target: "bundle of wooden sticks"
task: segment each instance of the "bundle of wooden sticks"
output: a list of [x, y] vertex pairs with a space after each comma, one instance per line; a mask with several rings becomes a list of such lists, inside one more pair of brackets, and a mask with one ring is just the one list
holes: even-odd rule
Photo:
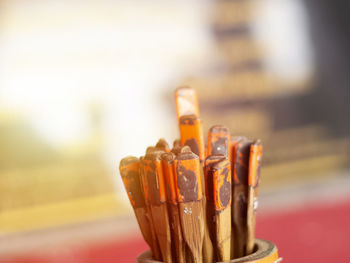
[[243, 137], [232, 137], [225, 126], [217, 125], [209, 129], [206, 148], [205, 146], [201, 119], [200, 119], [196, 92], [188, 87], [180, 87], [175, 91], [176, 108], [181, 140], [175, 140], [172, 150], [164, 139], [160, 139], [154, 147], [148, 147], [145, 156], [139, 158], [133, 157], [126, 157], [120, 161], [120, 172], [129, 198], [134, 210], [142, 235], [150, 247], [154, 260], [166, 262], [177, 262], [210, 263], [218, 261], [225, 261], [251, 254], [254, 250], [255, 214], [257, 206], [257, 189], [259, 182], [262, 153], [262, 146], [259, 140], [253, 141]]

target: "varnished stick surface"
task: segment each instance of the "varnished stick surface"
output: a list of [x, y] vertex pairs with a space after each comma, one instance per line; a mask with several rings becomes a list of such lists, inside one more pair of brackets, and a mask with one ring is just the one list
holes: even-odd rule
[[162, 152], [153, 152], [146, 155], [143, 161], [144, 165], [144, 172], [146, 175], [150, 197], [150, 203], [152, 214], [153, 222], [155, 226], [155, 230], [162, 256], [164, 262], [168, 263], [172, 263], [171, 246], [171, 236], [166, 201], [166, 195], [165, 188], [164, 179], [160, 157]]
[[235, 257], [240, 257], [244, 256], [246, 251], [245, 249], [247, 237], [247, 210], [248, 188], [248, 174], [249, 158], [251, 141], [243, 139], [237, 143], [236, 148], [235, 160], [234, 169], [234, 180], [233, 207], [234, 211], [233, 214], [234, 218], [235, 236]]
[[167, 200], [171, 230], [172, 238], [172, 243], [174, 243], [173, 256], [174, 262], [181, 263], [186, 263], [186, 249], [182, 234], [179, 212], [179, 206], [177, 201], [175, 181], [175, 161], [176, 155], [171, 152], [162, 154], [161, 159], [162, 157], [163, 172], [165, 180], [166, 192], [167, 196]]
[[213, 193], [214, 197], [215, 219], [216, 237], [217, 261], [226, 261], [230, 260], [231, 250], [231, 188], [231, 166], [230, 161], [226, 158], [213, 165]]
[[202, 263], [202, 249], [204, 232], [203, 209], [201, 199], [202, 201], [202, 187], [200, 177], [200, 163], [198, 158], [199, 157], [192, 153], [180, 153], [177, 158], [176, 165], [176, 176], [177, 198], [179, 203], [181, 224], [183, 236], [192, 256], [193, 263]]
[[152, 239], [151, 226], [147, 216], [147, 210], [143, 194], [143, 190], [141, 185], [140, 170], [140, 162], [138, 158], [130, 156], [132, 157], [126, 157], [121, 160], [119, 168], [122, 179], [128, 196], [131, 204], [134, 210], [135, 215], [144, 239], [152, 250]]
[[262, 143], [258, 140], [251, 145], [250, 148], [249, 172], [248, 179], [248, 198], [247, 221], [247, 237], [246, 252], [248, 255], [254, 252], [255, 236], [256, 215], [256, 211], [258, 204], [257, 195], [258, 197], [258, 188], [260, 177], [260, 170], [262, 158]]
[[229, 156], [230, 134], [228, 128], [222, 125], [216, 125], [212, 127], [211, 127], [208, 133], [207, 154], [207, 156], [214, 155], [225, 155], [223, 156], [229, 157]]
[[160, 138], [155, 147], [155, 148], [159, 149], [165, 152], [169, 152], [170, 150], [170, 149], [169, 145], [165, 139], [161, 138], [161, 140]]
[[199, 157], [200, 161], [204, 161], [205, 155], [204, 141], [203, 134], [202, 122], [201, 121], [197, 116], [193, 115], [185, 115], [180, 118], [179, 126], [180, 124], [180, 136], [181, 144], [182, 146], [186, 145], [190, 147], [193, 153], [194, 153]]
[[[205, 184], [204, 180], [203, 171], [202, 165], [204, 160], [205, 154], [204, 139], [203, 137], [202, 124], [200, 119], [194, 115], [185, 115], [180, 118], [180, 131], [181, 145], [186, 145], [190, 147], [193, 153], [198, 156], [201, 164], [200, 172], [200, 176], [201, 184], [203, 185]], [[203, 245], [204, 259], [205, 263], [211, 262], [213, 257], [213, 247], [209, 236], [207, 223], [206, 222], [206, 201], [204, 196], [202, 201], [205, 231], [204, 232], [204, 240]]]
[[150, 224], [150, 228], [152, 237], [151, 241], [152, 243], [151, 248], [153, 257], [155, 260], [162, 261], [162, 255], [160, 249], [159, 244], [155, 230], [156, 227], [154, 223], [152, 215], [151, 204], [149, 188], [147, 176], [145, 172], [145, 168], [144, 157], [140, 157], [140, 168], [141, 182], [143, 190], [145, 201], [147, 214], [146, 215]]
[[231, 257], [236, 259], [237, 255], [236, 257], [237, 252], [234, 250], [236, 250], [237, 236], [235, 232], [234, 217], [235, 210], [234, 207], [235, 202], [234, 201], [234, 178], [233, 180], [236, 160], [236, 153], [238, 142], [247, 138], [240, 136], [231, 136], [230, 141], [229, 150], [229, 154], [231, 163], [231, 167], [232, 187], [232, 191], [231, 212]]

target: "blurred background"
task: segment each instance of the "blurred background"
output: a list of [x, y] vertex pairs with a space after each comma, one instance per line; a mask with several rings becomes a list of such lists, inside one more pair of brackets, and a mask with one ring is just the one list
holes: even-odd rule
[[136, 256], [148, 248], [142, 239], [121, 181], [118, 169], [120, 159], [128, 155], [142, 156], [146, 148], [162, 137], [170, 143], [178, 137], [173, 91], [178, 85], [189, 84], [198, 91], [205, 132], [214, 124], [226, 124], [233, 135], [244, 135], [251, 138], [261, 138], [264, 144], [264, 157], [257, 228], [258, 236], [276, 243], [285, 262], [330, 262], [333, 258], [346, 262], [350, 214], [350, 88], [350, 18], [348, 1], [286, 0], [183, 0], [85, 1], [49, 0], [0, 0], [0, 262], [135, 262]]

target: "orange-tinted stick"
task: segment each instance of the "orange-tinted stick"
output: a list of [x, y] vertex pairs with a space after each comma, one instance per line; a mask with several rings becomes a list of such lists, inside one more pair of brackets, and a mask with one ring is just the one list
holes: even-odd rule
[[166, 152], [168, 153], [163, 153], [161, 156], [162, 161], [163, 173], [165, 181], [165, 185], [167, 202], [177, 205], [176, 187], [175, 184], [175, 170], [174, 163], [176, 156], [175, 154], [171, 152]]
[[214, 155], [220, 155], [220, 154], [228, 157], [229, 155], [230, 138], [230, 134], [228, 128], [224, 126], [220, 125], [216, 125], [212, 127], [211, 127], [208, 133], [207, 154], [207, 156]]
[[192, 153], [187, 152], [178, 154], [175, 164], [176, 173], [175, 180], [176, 178], [177, 197], [179, 204], [179, 210], [182, 229], [183, 237], [190, 251], [193, 263], [202, 263], [202, 250], [204, 234], [204, 220], [203, 215], [202, 192], [200, 169], [200, 164], [198, 156]]
[[242, 139], [236, 144], [236, 149], [233, 180], [234, 184], [233, 203], [234, 212], [233, 212], [235, 231], [235, 239], [236, 243], [235, 250], [235, 256], [240, 257], [244, 256], [246, 251], [245, 247], [247, 239], [247, 222], [248, 180], [248, 171], [249, 163], [250, 147], [253, 141]]
[[231, 166], [230, 161], [226, 158], [222, 160], [221, 160], [213, 166], [213, 185], [214, 199], [215, 209], [217, 212], [221, 211], [225, 209], [229, 206], [231, 205]]
[[214, 244], [215, 248], [213, 252], [214, 254], [213, 256], [216, 260], [217, 258], [216, 242], [217, 244], [216, 237], [216, 227], [215, 223], [216, 211], [214, 201], [214, 184], [213, 186], [214, 178], [214, 171], [213, 166], [219, 162], [225, 160], [225, 156], [221, 155], [213, 155], [207, 157], [204, 164], [205, 191], [206, 201], [206, 218], [207, 228], [211, 242]]
[[182, 116], [187, 115], [194, 115], [198, 117], [199, 117], [199, 111], [197, 95], [195, 90], [187, 86], [183, 86], [176, 89], [175, 94], [176, 112], [178, 121]]
[[155, 147], [158, 149], [162, 150], [166, 152], [169, 152], [170, 150], [170, 149], [169, 145], [165, 139], [159, 139], [159, 140], [156, 145]]
[[146, 241], [152, 250], [152, 241], [151, 225], [147, 216], [147, 210], [143, 194], [140, 175], [140, 162], [138, 158], [134, 157], [126, 157], [121, 160], [119, 168], [122, 179], [127, 193], [131, 204], [132, 204], [136, 218], [145, 241]]
[[181, 146], [180, 139], [177, 139], [173, 141], [173, 148], [180, 146]]
[[204, 161], [205, 155], [205, 151], [203, 133], [202, 123], [200, 119], [194, 115], [185, 115], [180, 118], [180, 123], [179, 121], [180, 129], [180, 135], [181, 145], [187, 145], [191, 148], [192, 152], [196, 154], [199, 157], [200, 161]]
[[148, 153], [144, 158], [143, 163], [144, 172], [146, 176], [147, 180], [150, 201], [150, 205], [152, 214], [152, 218], [155, 226], [155, 230], [157, 237], [162, 256], [164, 263], [172, 262], [171, 245], [171, 236], [166, 201], [166, 193], [163, 173], [162, 166], [160, 158], [162, 151]]
[[260, 179], [260, 170], [261, 166], [262, 156], [263, 147], [260, 140], [256, 140], [250, 147], [249, 168], [248, 181], [248, 185], [255, 188], [258, 187]]
[[[232, 192], [231, 219], [231, 256], [232, 258], [236, 258], [237, 250], [237, 241], [238, 243], [236, 232], [235, 234], [236, 228], [235, 230], [234, 216], [236, 209], [235, 210], [234, 189], [234, 183], [232, 183]], [[231, 166], [231, 170], [232, 182], [233, 182], [234, 171], [235, 167], [236, 157], [236, 153], [238, 142], [242, 140], [246, 140], [246, 138], [241, 136], [232, 136], [230, 139], [230, 145], [229, 150], [230, 154]]]
[[177, 189], [177, 194], [178, 202], [187, 202], [200, 201], [202, 198], [202, 188], [200, 174], [200, 163], [197, 155], [191, 152], [180, 153], [177, 157], [176, 168], [176, 175], [175, 177]]
[[146, 216], [149, 222], [150, 226], [151, 234], [152, 238], [151, 241], [151, 245], [152, 255], [155, 260], [161, 261], [162, 257], [155, 230], [156, 227], [154, 223], [152, 215], [151, 206], [150, 196], [148, 182], [144, 167], [144, 157], [140, 157], [140, 171], [141, 183], [144, 195], [144, 198], [146, 206]]
[[179, 206], [177, 200], [175, 180], [175, 174], [176, 176], [175, 167], [175, 162], [176, 156], [173, 152], [168, 152], [161, 155], [161, 159], [162, 157], [163, 172], [165, 180], [167, 199], [169, 213], [170, 225], [172, 237], [172, 241], [174, 242], [174, 250], [173, 256], [174, 262], [182, 263], [186, 263], [186, 249], [182, 235], [181, 225], [179, 213]]
[[213, 172], [213, 191], [215, 214], [216, 243], [217, 257], [217, 261], [226, 261], [230, 260], [231, 248], [231, 188], [232, 190], [231, 181], [231, 165], [229, 160], [226, 158], [216, 163], [212, 166]]
[[256, 210], [258, 206], [258, 198], [257, 200], [258, 192], [258, 188], [260, 177], [260, 171], [262, 156], [262, 152], [263, 148], [261, 142], [257, 139], [250, 147], [249, 171], [248, 176], [248, 186], [249, 184], [248, 193], [248, 199], [247, 222], [247, 237], [246, 254], [250, 254], [254, 251], [255, 237], [256, 214]]

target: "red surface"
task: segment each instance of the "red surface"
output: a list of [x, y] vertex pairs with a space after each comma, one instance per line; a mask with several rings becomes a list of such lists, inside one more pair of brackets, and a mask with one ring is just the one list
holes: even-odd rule
[[[350, 201], [349, 201], [330, 206], [304, 207], [287, 212], [271, 214], [258, 214], [257, 235], [258, 237], [270, 240], [277, 244], [280, 254], [284, 259], [283, 263], [288, 262], [308, 263], [313, 262], [322, 263], [335, 262], [349, 262], [348, 255], [348, 245], [347, 241], [350, 234]], [[87, 263], [104, 262], [108, 263], [123, 262], [135, 262], [136, 256], [148, 248], [143, 240], [137, 239], [131, 239], [120, 242], [112, 242], [90, 246], [82, 246], [78, 248], [72, 248], [67, 251], [61, 251], [54, 254], [50, 254], [19, 256], [15, 259], [7, 260], [0, 260], [3, 263], [56, 263], [60, 262], [71, 263]]]
[[279, 214], [259, 215], [257, 227], [257, 236], [266, 239], [273, 241], [278, 247], [280, 256], [284, 258], [284, 262], [295, 262], [304, 263], [316, 262], [318, 263], [335, 262], [335, 258], [339, 262], [350, 262], [348, 253], [349, 245], [348, 243], [350, 235], [350, 201], [346, 201], [335, 205], [320, 206], [314, 207], [306, 207], [296, 210]]

